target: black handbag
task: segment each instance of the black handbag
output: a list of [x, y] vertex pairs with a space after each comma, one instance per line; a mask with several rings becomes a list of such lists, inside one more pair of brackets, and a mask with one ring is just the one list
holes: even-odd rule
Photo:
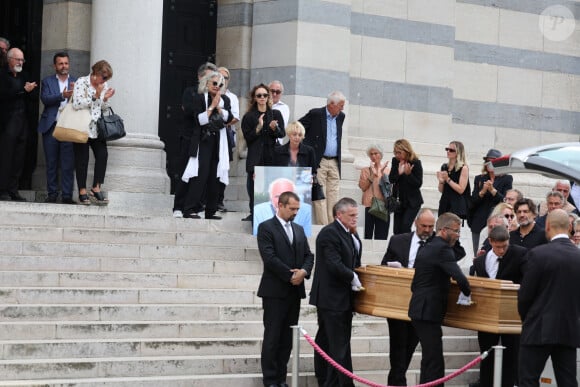
[[210, 133], [216, 133], [226, 126], [225, 122], [224, 122], [223, 118], [217, 109], [213, 109], [211, 114], [208, 118], [208, 122], [207, 127]]
[[323, 200], [325, 199], [325, 197], [322, 185], [318, 183], [316, 176], [314, 176], [313, 180], [311, 198], [312, 201]]
[[98, 139], [105, 141], [111, 141], [119, 139], [126, 136], [123, 119], [119, 115], [115, 114], [113, 110], [109, 107], [107, 116], [103, 113], [97, 121], [97, 127]]

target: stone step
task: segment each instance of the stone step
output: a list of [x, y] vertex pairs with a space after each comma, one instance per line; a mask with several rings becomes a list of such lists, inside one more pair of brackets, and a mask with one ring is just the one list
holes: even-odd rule
[[154, 273], [129, 273], [100, 271], [96, 272], [69, 272], [47, 271], [0, 271], [0, 282], [3, 287], [25, 287], [29, 286], [42, 287], [59, 287], [66, 288], [85, 287], [132, 288], [168, 288], [191, 289], [245, 289], [249, 290], [257, 288], [260, 281], [261, 274], [213, 274], [209, 273], [205, 274]]
[[[246, 374], [207, 375], [158, 376], [142, 377], [114, 377], [71, 379], [43, 379], [23, 381], [0, 381], [0, 387], [19, 387], [23, 386], [32, 387], [38, 386], [47, 387], [79, 386], [86, 387], [194, 387], [221, 387], [226, 386], [249, 387], [259, 387], [263, 386], [261, 373], [248, 373]], [[471, 369], [466, 372], [447, 382], [446, 385], [467, 387], [469, 383], [476, 381], [479, 375], [479, 369]], [[355, 375], [376, 383], [386, 383], [387, 371], [357, 371]], [[298, 384], [301, 387], [319, 387], [313, 372], [300, 372]], [[407, 373], [407, 381], [409, 385], [419, 385], [419, 371], [410, 369]], [[355, 387], [362, 387], [368, 385], [355, 381]], [[291, 383], [291, 373], [287, 377], [287, 383]], [[456, 370], [447, 369], [446, 375]]]
[[[232, 248], [203, 248], [204, 252], [213, 251], [206, 255], [214, 260], [191, 258], [129, 258], [99, 257], [17, 256], [0, 256], [0, 270], [28, 271], [45, 272], [53, 271], [96, 272], [154, 273], [205, 274], [252, 274], [261, 273], [263, 268], [262, 262], [258, 255], [257, 250], [248, 249], [242, 252]], [[256, 257], [252, 257], [252, 253], [256, 253]], [[236, 254], [241, 256], [236, 260]]]
[[[49, 340], [12, 339], [8, 340], [0, 340], [0, 359], [7, 360], [48, 358], [52, 359], [78, 357], [82, 358], [105, 357], [186, 356], [217, 355], [229, 356], [234, 355], [259, 353], [261, 348], [263, 328], [253, 324], [248, 329], [252, 335], [245, 336], [243, 331], [231, 330], [215, 336], [203, 337], [195, 336], [148, 338], [139, 337], [131, 338], [126, 337], [115, 339], [103, 337]], [[389, 347], [387, 337], [364, 336], [357, 336], [352, 339], [351, 345], [353, 353], [381, 353], [388, 357]], [[468, 352], [478, 347], [476, 337], [456, 336], [446, 336], [444, 340], [444, 352]], [[300, 344], [300, 353], [304, 355], [313, 352], [310, 344], [302, 337]], [[316, 322], [308, 322], [304, 327], [315, 327]]]
[[[162, 356], [99, 358], [42, 359], [20, 360], [0, 360], [0, 372], [4, 381], [28, 379], [66, 378], [127, 377], [165, 375], [210, 375], [236, 373], [260, 373], [260, 355], [245, 355], [226, 356]], [[384, 370], [388, 369], [388, 356], [383, 353], [374, 354], [352, 354], [353, 367], [354, 371], [363, 371]], [[447, 369], [458, 369], [476, 357], [479, 353], [469, 352], [457, 352], [453, 353], [444, 353]], [[313, 354], [300, 355], [300, 372], [313, 372]], [[414, 370], [420, 360], [420, 356], [414, 356], [411, 367]]]

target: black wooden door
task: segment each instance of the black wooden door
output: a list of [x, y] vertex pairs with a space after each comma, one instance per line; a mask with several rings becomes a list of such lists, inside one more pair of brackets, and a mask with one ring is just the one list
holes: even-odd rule
[[[8, 39], [12, 47], [17, 47], [23, 51], [26, 62], [23, 69], [40, 85], [41, 44], [43, 1], [33, 0], [2, 0], [0, 4], [0, 36]], [[37, 126], [39, 106], [39, 98], [32, 98], [28, 107], [28, 120], [29, 124], [28, 139], [26, 150], [25, 163], [20, 181], [20, 189], [31, 189], [32, 174], [36, 168], [37, 154]]]
[[176, 168], [176, 160], [179, 149], [179, 143], [178, 132], [183, 123], [183, 116], [181, 108], [181, 101], [183, 90], [197, 82], [197, 68], [206, 61], [215, 62], [216, 37], [217, 29], [217, 1], [199, 0], [164, 0], [161, 76], [159, 112], [159, 135], [165, 146], [167, 161], [167, 170], [172, 182], [171, 192], [174, 193], [174, 183], [179, 177]]

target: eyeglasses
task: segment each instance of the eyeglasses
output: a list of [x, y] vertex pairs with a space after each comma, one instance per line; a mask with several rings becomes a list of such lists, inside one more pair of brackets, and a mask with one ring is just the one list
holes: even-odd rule
[[255, 94], [256, 98], [267, 98], [269, 95], [265, 93], [266, 94]]
[[212, 84], [214, 87], [219, 86], [220, 88], [223, 87], [224, 84], [222, 83], [218, 83], [217, 81], [213, 81]]
[[449, 227], [444, 227], [444, 229], [446, 229], [455, 233], [458, 235], [462, 232], [461, 231], [460, 229], [456, 230]]
[[282, 91], [281, 90], [277, 90], [271, 89], [271, 91], [270, 89], [271, 93], [277, 95], [282, 94]]
[[227, 80], [231, 79], [227, 76], [222, 77], [226, 80]]
[[515, 217], [515, 215], [513, 214], [506, 214], [503, 216], [507, 219], [514, 219]]
[[14, 58], [10, 57], [9, 59], [11, 59], [17, 62], [25, 63], [25, 59], [21, 58]]
[[456, 149], [447, 147], [445, 149], [446, 152], [455, 153], [456, 151]]

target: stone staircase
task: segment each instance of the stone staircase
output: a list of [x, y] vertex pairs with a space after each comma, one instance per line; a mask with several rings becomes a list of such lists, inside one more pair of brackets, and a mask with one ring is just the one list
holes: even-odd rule
[[[239, 221], [245, 214], [228, 212], [222, 221], [175, 219], [168, 214], [146, 216], [118, 208], [71, 206], [53, 204], [0, 202], [0, 386], [198, 386], [208, 387], [229, 385], [257, 387], [262, 385], [259, 360], [262, 332], [261, 300], [255, 294], [262, 267], [254, 236], [250, 235], [250, 224]], [[353, 325], [353, 363], [356, 374], [376, 382], [385, 383], [388, 367], [388, 333], [385, 319], [356, 315]], [[446, 328], [444, 342], [446, 365], [449, 372], [459, 368], [475, 357], [478, 351], [475, 332]], [[299, 386], [317, 386], [313, 373], [313, 351], [303, 338], [301, 344]], [[373, 264], [379, 263], [386, 246], [385, 241], [367, 241], [362, 263]], [[316, 312], [303, 301], [300, 323], [313, 337], [316, 332]], [[420, 355], [417, 350], [408, 375], [409, 384], [417, 383]], [[477, 378], [477, 369], [450, 381], [448, 385], [464, 385]]]

